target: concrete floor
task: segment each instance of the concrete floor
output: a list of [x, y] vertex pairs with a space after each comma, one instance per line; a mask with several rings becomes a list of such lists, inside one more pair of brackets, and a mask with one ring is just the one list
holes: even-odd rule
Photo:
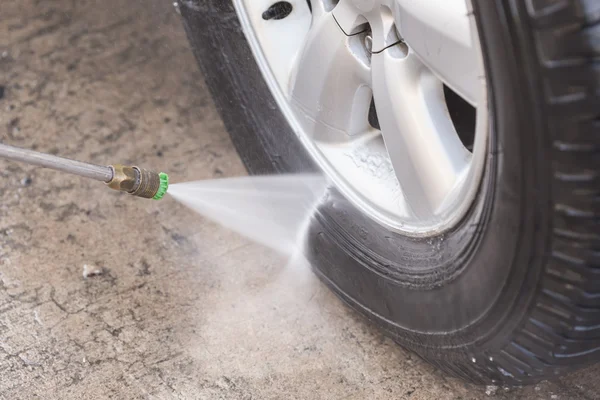
[[[205, 220], [169, 199], [155, 203], [114, 193], [92, 182], [24, 165], [0, 161], [0, 399], [124, 398], [297, 399], [588, 399], [599, 398], [598, 367], [572, 376], [526, 388], [500, 388], [494, 393], [450, 378], [398, 347], [347, 309], [301, 264], [291, 269], [281, 257]], [[0, 5], [0, 129], [2, 141], [99, 163], [132, 162], [167, 171], [175, 182], [245, 174], [205, 88], [170, 1], [68, 0], [1, 0]], [[101, 269], [102, 274], [84, 279], [82, 272], [85, 264]]]

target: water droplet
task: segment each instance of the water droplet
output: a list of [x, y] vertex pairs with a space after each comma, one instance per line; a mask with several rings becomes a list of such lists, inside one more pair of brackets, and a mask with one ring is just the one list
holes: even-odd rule
[[489, 396], [495, 395], [498, 389], [498, 387], [494, 385], [490, 385], [486, 386], [485, 394]]

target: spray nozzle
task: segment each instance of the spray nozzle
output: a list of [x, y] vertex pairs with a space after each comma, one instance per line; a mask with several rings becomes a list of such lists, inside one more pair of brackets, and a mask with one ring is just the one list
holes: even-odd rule
[[102, 166], [78, 161], [40, 152], [7, 145], [0, 143], [0, 158], [5, 158], [11, 160], [25, 162], [29, 164], [52, 169], [104, 182], [112, 189], [126, 192], [135, 196], [160, 200], [168, 190], [168, 176], [163, 173], [158, 173], [134, 166], [125, 166], [118, 164], [110, 166]]
[[125, 166], [118, 164], [110, 166], [112, 173], [112, 179], [106, 183], [112, 189], [126, 192], [132, 195], [145, 198], [151, 198], [157, 200], [161, 199], [165, 194], [168, 188], [168, 175], [164, 173], [158, 173], [135, 166]]

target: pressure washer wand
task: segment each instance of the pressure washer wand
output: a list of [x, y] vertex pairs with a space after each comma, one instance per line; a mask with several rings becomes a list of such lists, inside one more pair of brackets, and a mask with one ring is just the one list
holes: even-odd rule
[[164, 173], [158, 173], [134, 166], [125, 166], [118, 164], [106, 166], [100, 166], [21, 148], [0, 144], [0, 158], [23, 162], [29, 164], [60, 171], [104, 182], [109, 187], [116, 190], [123, 191], [135, 196], [159, 200], [164, 196], [168, 188], [168, 176]]

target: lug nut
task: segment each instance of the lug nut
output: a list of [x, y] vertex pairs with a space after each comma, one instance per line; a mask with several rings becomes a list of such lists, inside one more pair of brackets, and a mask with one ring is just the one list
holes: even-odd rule
[[372, 51], [373, 41], [371, 35], [367, 35], [364, 40], [364, 43], [365, 47], [370, 54]]

